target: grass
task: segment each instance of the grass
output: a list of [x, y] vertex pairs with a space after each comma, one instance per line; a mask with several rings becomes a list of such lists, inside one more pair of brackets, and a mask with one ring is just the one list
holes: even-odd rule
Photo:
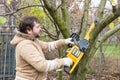
[[[102, 47], [102, 52], [103, 52], [105, 57], [111, 57], [116, 58], [120, 58], [120, 44], [118, 43], [119, 44], [114, 45], [116, 44], [108, 44], [110, 45], [106, 44], [108, 45], [104, 44]], [[98, 55], [99, 55], [100, 51], [99, 49], [98, 49], [95, 55], [96, 58]]]

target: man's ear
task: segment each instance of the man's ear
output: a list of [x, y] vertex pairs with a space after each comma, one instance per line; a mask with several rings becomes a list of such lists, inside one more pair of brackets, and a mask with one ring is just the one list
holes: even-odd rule
[[32, 30], [29, 26], [28, 28], [27, 26], [26, 31], [28, 34], [31, 34]]

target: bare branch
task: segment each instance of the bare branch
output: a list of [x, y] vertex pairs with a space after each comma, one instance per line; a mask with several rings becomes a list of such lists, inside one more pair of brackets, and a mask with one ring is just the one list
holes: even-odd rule
[[103, 16], [104, 8], [106, 4], [106, 0], [101, 0], [98, 10], [98, 17], [100, 20]]
[[11, 12], [1, 15], [0, 16], [1, 16], [14, 15], [12, 14], [16, 13], [21, 10], [26, 8], [33, 7], [37, 7], [35, 6], [42, 7], [42, 5], [30, 5], [19, 8], [14, 11], [9, 8], [8, 5], [5, 5]]
[[113, 13], [111, 13], [107, 16], [98, 22], [97, 27], [95, 27], [95, 28], [91, 35], [91, 39], [94, 40], [91, 42], [95, 42], [94, 41], [102, 30], [111, 22], [120, 16], [120, 12], [119, 14], [120, 10], [120, 4], [117, 8], [116, 6], [116, 11]]
[[80, 35], [81, 38], [84, 38], [87, 28], [88, 24], [88, 11], [90, 3], [91, 0], [85, 0], [84, 9], [83, 19], [83, 23], [81, 24], [84, 24], [80, 26], [82, 26], [82, 31]]
[[95, 47], [98, 47], [111, 36], [115, 33], [120, 30], [120, 24], [119, 24], [112, 29], [105, 33], [105, 35], [99, 39], [98, 40], [97, 46]]
[[58, 10], [61, 6], [62, 8], [62, 4], [61, 4], [55, 9]]
[[54, 40], [58, 40], [58, 35], [54, 35], [49, 32], [45, 27], [45, 25], [43, 25], [42, 30], [43, 28], [43, 32], [47, 33], [49, 37], [53, 39]]
[[[57, 35], [57, 39], [58, 37], [60, 33], [60, 32], [57, 25], [54, 21], [53, 19], [48, 13], [45, 7], [43, 6], [42, 7], [45, 13], [50, 20], [54, 25], [56, 30]], [[41, 4], [43, 5], [42, 2], [41, 0]]]
[[[7, 4], [3, 3], [6, 8], [11, 12], [13, 11]], [[18, 15], [16, 14], [10, 14], [8, 15], [12, 15], [20, 21], [20, 19]], [[0, 16], [8, 16], [5, 14], [1, 15]]]

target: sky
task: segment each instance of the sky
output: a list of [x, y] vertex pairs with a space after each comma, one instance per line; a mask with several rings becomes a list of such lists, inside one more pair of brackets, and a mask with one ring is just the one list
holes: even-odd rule
[[[74, 4], [75, 3], [80, 6], [78, 7], [81, 9], [82, 9], [84, 5], [84, 3], [79, 1], [80, 0], [75, 0], [75, 2], [74, 3], [71, 4], [71, 8], [70, 8], [71, 10], [74, 5]], [[89, 7], [98, 7], [98, 5], [99, 5], [101, 0], [91, 0], [91, 6]], [[111, 0], [107, 0], [105, 8], [109, 10], [113, 9], [112, 8], [110, 1]], [[119, 0], [114, 0], [114, 1], [117, 5], [117, 1]], [[83, 0], [83, 1], [84, 1], [85, 0]]]
[[[90, 6], [93, 7], [98, 7], [98, 5], [99, 5], [101, 0], [91, 0], [92, 5]], [[111, 0], [107, 0], [107, 2], [105, 8], [106, 8], [111, 10], [112, 8], [110, 1]], [[117, 0], [114, 0], [115, 4], [117, 4]]]

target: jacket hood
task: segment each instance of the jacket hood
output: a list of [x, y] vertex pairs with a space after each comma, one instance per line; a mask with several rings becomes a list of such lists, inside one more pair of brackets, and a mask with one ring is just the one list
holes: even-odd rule
[[18, 31], [17, 32], [16, 30], [15, 35], [11, 41], [10, 44], [14, 46], [15, 46], [20, 42], [27, 39], [29, 40], [33, 40], [34, 42], [35, 38], [35, 37], [29, 35], [24, 33], [22, 33]]

